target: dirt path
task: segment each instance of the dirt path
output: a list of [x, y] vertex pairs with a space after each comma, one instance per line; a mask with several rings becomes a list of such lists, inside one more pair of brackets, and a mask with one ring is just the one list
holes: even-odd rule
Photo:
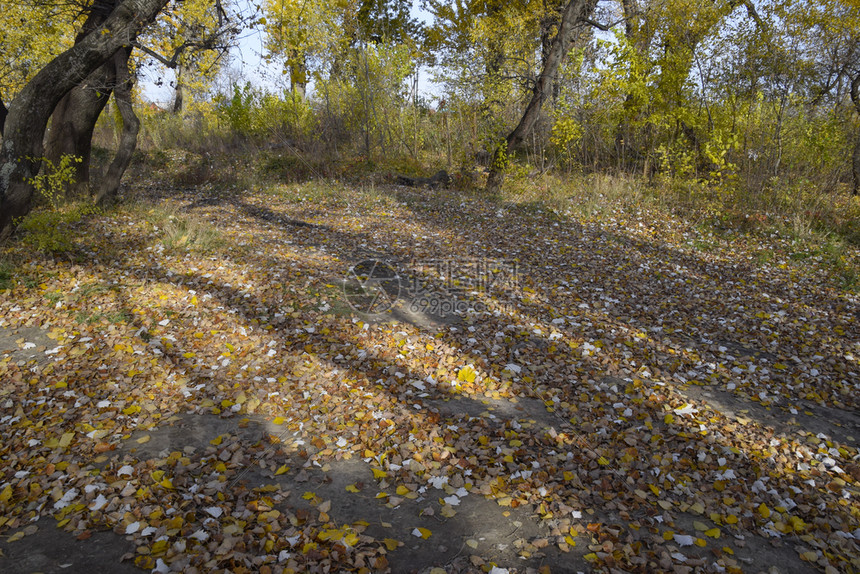
[[145, 207], [92, 218], [75, 233], [76, 255], [37, 259], [19, 269], [28, 280], [0, 295], [0, 572], [325, 572], [792, 572], [860, 570], [859, 341], [856, 298], [825, 289], [813, 269], [756, 265], [740, 243], [707, 255], [690, 250], [677, 222], [649, 219], [584, 221], [484, 202], [468, 196], [427, 197], [402, 189], [324, 191], [303, 189], [224, 195], [192, 191], [171, 197], [169, 214]]

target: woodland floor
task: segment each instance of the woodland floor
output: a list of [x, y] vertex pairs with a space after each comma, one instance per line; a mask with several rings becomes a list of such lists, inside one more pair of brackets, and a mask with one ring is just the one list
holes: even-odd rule
[[[790, 262], [788, 239], [736, 236], [700, 249], [693, 226], [677, 218], [617, 213], [586, 218], [447, 192], [387, 186], [359, 189], [337, 183], [227, 191], [211, 186], [181, 189], [155, 179], [139, 181], [120, 209], [86, 219], [73, 231], [74, 253], [29, 258], [15, 287], [0, 293], [0, 572], [344, 572], [772, 572], [860, 572], [860, 333], [857, 297], [833, 290], [814, 264]], [[397, 301], [391, 310], [373, 318], [354, 312], [349, 304], [370, 304], [344, 283], [356, 263], [373, 259], [390, 264], [400, 278], [376, 276], [382, 301]], [[421, 302], [407, 286], [433, 286]], [[764, 248], [777, 255], [768, 262], [755, 256]], [[443, 306], [416, 310], [415, 301]]]

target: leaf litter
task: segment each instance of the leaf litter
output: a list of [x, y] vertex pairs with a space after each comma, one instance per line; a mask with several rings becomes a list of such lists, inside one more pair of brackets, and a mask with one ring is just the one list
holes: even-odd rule
[[[0, 324], [4, 337], [0, 418], [4, 433], [0, 477], [0, 534], [11, 549], [52, 517], [58, 527], [84, 540], [94, 531], [111, 530], [135, 544], [124, 560], [156, 572], [476, 571], [616, 570], [633, 572], [843, 571], [860, 570], [860, 463], [851, 415], [859, 405], [857, 298], [828, 289], [818, 270], [779, 260], [757, 265], [755, 241], [741, 239], [706, 254], [691, 249], [695, 232], [682, 221], [639, 211], [591, 218], [506, 207], [463, 195], [435, 202], [396, 188], [370, 193], [349, 189], [350, 200], [324, 199], [311, 206], [297, 193], [247, 192], [228, 200], [205, 187], [170, 197], [169, 202], [216, 227], [224, 242], [208, 250], [167, 245], [158, 228], [132, 209], [92, 218], [77, 240], [78, 261], [35, 259], [24, 266], [39, 282], [0, 294]], [[517, 262], [518, 282], [501, 300], [470, 292], [472, 307], [447, 324], [426, 325], [350, 313], [338, 286], [358, 257], [370, 251], [396, 261], [493, 259]], [[481, 540], [482, 524], [458, 523], [476, 499], [492, 503], [498, 518], [520, 525], [505, 539]], [[846, 414], [838, 433], [805, 430], [804, 418], [835, 409]], [[190, 415], [228, 423], [198, 442], [181, 435]], [[729, 394], [748, 410], [728, 416], [691, 388]], [[365, 469], [345, 476], [334, 497], [325, 485], [348, 460]], [[797, 421], [786, 431], [756, 418], [759, 410]], [[433, 545], [448, 529], [462, 534], [445, 553]], [[35, 328], [51, 345], [14, 335]], [[343, 497], [360, 497], [361, 504], [346, 512]], [[422, 547], [431, 549], [422, 563], [409, 563]], [[775, 236], [767, 246], [778, 252], [784, 240]], [[427, 282], [445, 280], [426, 271]]]

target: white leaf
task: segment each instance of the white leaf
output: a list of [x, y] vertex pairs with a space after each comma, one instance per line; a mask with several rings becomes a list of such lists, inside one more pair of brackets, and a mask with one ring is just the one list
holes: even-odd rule
[[196, 539], [200, 541], [205, 541], [209, 538], [209, 534], [203, 530], [201, 529], [196, 531], [191, 535], [188, 537]]
[[97, 511], [104, 507], [107, 504], [108, 500], [103, 494], [99, 494], [92, 504], [90, 506], [90, 510]]

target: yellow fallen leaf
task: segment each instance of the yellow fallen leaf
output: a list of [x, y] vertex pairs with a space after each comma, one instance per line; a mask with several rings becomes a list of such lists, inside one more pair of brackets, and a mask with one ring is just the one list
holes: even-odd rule
[[727, 524], [735, 524], [738, 522], [738, 518], [735, 514], [731, 514], [727, 516], [725, 520]]
[[720, 529], [718, 528], [713, 528], [708, 530], [707, 530], [703, 533], [707, 536], [715, 539], [720, 537], [721, 533]]
[[150, 435], [144, 435], [140, 437], [135, 441], [139, 444], [144, 444], [150, 441], [151, 437]]
[[372, 470], [374, 478], [379, 479], [387, 477], [387, 473], [381, 469], [373, 468]]
[[217, 446], [221, 444], [223, 440], [223, 435], [220, 435], [210, 441], [210, 444]]
[[281, 425], [287, 420], [283, 417], [279, 417], [281, 416], [277, 417], [273, 420], [273, 424], [277, 425]]
[[59, 448], [65, 448], [69, 446], [71, 442], [74, 437], [74, 432], [68, 432], [63, 434], [58, 443]]
[[410, 492], [409, 489], [402, 485], [399, 485], [396, 489], [396, 494], [400, 496], [404, 496]]
[[467, 541], [466, 539], [466, 545], [475, 550], [478, 546], [478, 542], [476, 540], [472, 539], [468, 539]]
[[422, 527], [418, 527], [413, 530], [412, 534], [417, 537], [421, 537], [423, 539], [428, 539], [432, 535], [431, 531], [427, 529]]
[[387, 550], [392, 551], [394, 550], [399, 546], [400, 542], [394, 539], [390, 538], [385, 538], [383, 541], [384, 545], [386, 546]]
[[352, 493], [359, 493], [359, 489], [353, 484], [351, 484], [347, 486], [346, 485], [345, 490]]
[[283, 465], [277, 469], [275, 473], [275, 475], [280, 475], [284, 474], [288, 472], [290, 468], [286, 465]]
[[7, 484], [1, 492], [0, 490], [0, 502], [8, 502], [11, 498], [13, 491], [11, 485]]
[[357, 545], [359, 541], [359, 535], [353, 532], [349, 532], [343, 537], [342, 542], [348, 546], [353, 547]]
[[323, 530], [317, 535], [318, 539], [322, 541], [333, 540], [339, 540], [343, 537], [343, 533], [340, 529]]
[[771, 513], [770, 509], [763, 503], [762, 502], [758, 508], [758, 510], [762, 517], [766, 519], [770, 517]]
[[7, 540], [7, 542], [14, 542], [23, 538], [25, 534], [22, 530], [11, 535]]
[[476, 372], [471, 365], [467, 365], [459, 370], [457, 375], [457, 379], [464, 382], [473, 383], [476, 379]]

